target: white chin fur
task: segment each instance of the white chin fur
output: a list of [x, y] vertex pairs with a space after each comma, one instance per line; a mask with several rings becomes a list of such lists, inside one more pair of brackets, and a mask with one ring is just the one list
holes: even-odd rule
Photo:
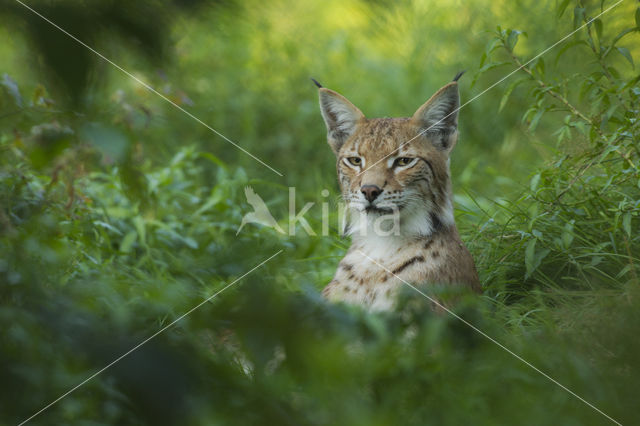
[[[367, 213], [363, 203], [350, 203], [347, 210], [345, 225], [343, 229], [343, 235], [350, 236], [355, 240], [370, 239], [374, 240], [385, 239], [385, 245], [398, 238], [402, 240], [423, 236], [428, 236], [435, 232], [437, 224], [433, 223], [431, 212], [436, 210], [421, 203], [411, 203], [399, 211], [399, 224], [398, 228], [390, 228], [398, 225], [392, 218], [393, 213], [388, 213], [388, 218], [376, 226], [376, 220], [380, 220], [384, 213], [373, 212]], [[448, 227], [454, 225], [452, 202], [448, 199], [442, 209], [436, 214], [441, 224]]]

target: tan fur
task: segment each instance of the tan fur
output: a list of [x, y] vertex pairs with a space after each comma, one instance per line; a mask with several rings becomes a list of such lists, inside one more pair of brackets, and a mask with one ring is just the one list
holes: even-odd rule
[[[457, 110], [459, 103], [457, 83], [453, 82], [443, 87], [410, 118], [368, 119], [344, 97], [326, 88], [319, 89], [321, 110], [328, 132], [328, 141], [337, 158], [338, 180], [349, 211], [349, 219], [345, 233], [352, 236], [352, 245], [340, 264], [333, 280], [323, 290], [324, 296], [331, 300], [364, 305], [373, 310], [393, 310], [398, 290], [405, 285], [402, 280], [425, 289], [432, 284], [461, 285], [480, 293], [480, 284], [472, 257], [460, 239], [453, 217], [451, 183], [449, 173], [449, 155], [457, 140]], [[365, 188], [373, 185], [382, 191], [373, 201], [367, 198]], [[390, 215], [384, 222], [380, 217], [397, 212], [399, 227], [390, 232], [393, 221]], [[360, 158], [359, 167], [352, 164], [348, 158]]]

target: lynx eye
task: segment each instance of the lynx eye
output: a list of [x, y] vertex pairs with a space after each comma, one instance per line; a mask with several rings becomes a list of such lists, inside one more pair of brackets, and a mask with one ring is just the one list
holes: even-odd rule
[[395, 160], [395, 165], [400, 167], [409, 165], [413, 160], [413, 158], [407, 157], [400, 157]]
[[356, 166], [360, 166], [362, 163], [362, 161], [360, 157], [348, 157], [347, 160], [350, 164]]

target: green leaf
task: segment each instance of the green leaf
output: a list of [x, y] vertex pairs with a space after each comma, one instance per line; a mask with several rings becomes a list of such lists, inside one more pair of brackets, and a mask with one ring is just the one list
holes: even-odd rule
[[608, 54], [612, 51], [613, 47], [624, 37], [629, 34], [634, 33], [640, 30], [639, 28], [628, 28], [620, 32], [612, 41], [610, 45], [602, 56], [602, 59], [606, 58]]
[[537, 110], [537, 108], [535, 107], [530, 107], [523, 115], [521, 121], [523, 124], [527, 122], [529, 118], [530, 115], [534, 114]]
[[573, 220], [572, 220], [564, 226], [562, 234], [562, 239], [563, 245], [565, 249], [569, 248], [574, 238], [573, 229], [575, 221]]
[[588, 130], [587, 127], [584, 122], [580, 121], [570, 122], [570, 126], [578, 129], [583, 135], [587, 135]]
[[226, 164], [221, 160], [217, 157], [210, 153], [206, 152], [201, 152], [197, 154], [200, 157], [206, 159], [219, 166], [219, 167], [226, 168]]
[[194, 249], [198, 249], [199, 246], [198, 245], [197, 241], [190, 237], [182, 237], [182, 241], [190, 248]]
[[518, 30], [509, 30], [509, 32], [506, 41], [506, 46], [508, 50], [513, 51], [518, 41], [518, 37], [522, 32]]
[[623, 47], [616, 47], [617, 51], [629, 61], [633, 69], [634, 68], [635, 68], [633, 59], [630, 52], [627, 48]]
[[212, 194], [202, 206], [194, 213], [192, 217], [196, 217], [200, 215], [216, 205], [224, 199], [223, 192], [217, 187]]
[[119, 235], [122, 235], [122, 232], [117, 228], [106, 222], [98, 220], [96, 220], [92, 223], [95, 225], [109, 230]]
[[604, 149], [600, 156], [598, 160], [598, 163], [601, 163], [610, 153], [615, 151], [619, 149], [620, 147], [617, 145], [608, 145], [607, 148]]
[[570, 129], [568, 126], [563, 126], [554, 133], [553, 135], [557, 135], [557, 143], [561, 143], [564, 139], [568, 139], [569, 138], [571, 134]]
[[540, 173], [536, 173], [538, 174], [534, 175], [530, 182], [530, 187], [531, 191], [535, 192], [537, 188], [541, 178], [541, 174]]
[[500, 46], [500, 39], [498, 38], [494, 38], [488, 42], [485, 48], [485, 52], [487, 56], [490, 56], [492, 52]]
[[534, 238], [529, 241], [525, 250], [525, 266], [526, 268], [525, 279], [529, 278], [537, 269], [540, 265], [543, 259], [549, 254], [550, 250], [548, 249], [543, 249], [536, 252], [536, 244], [537, 240]]
[[535, 261], [535, 251], [536, 239], [531, 239], [527, 244], [525, 251], [525, 263], [526, 271], [525, 278], [528, 278], [535, 269], [534, 265]]
[[616, 279], [620, 279], [621, 278], [632, 269], [632, 265], [627, 265], [616, 275]]
[[559, 59], [565, 52], [571, 48], [576, 47], [574, 46], [584, 45], [588, 47], [588, 44], [583, 40], [574, 40], [572, 41], [564, 44], [560, 49], [556, 55], [554, 63], [557, 65]]
[[574, 26], [573, 24], [574, 29], [579, 27], [585, 19], [585, 8], [578, 6], [577, 5], [574, 9]]
[[140, 216], [139, 215], [133, 218], [133, 222], [140, 239], [140, 242], [144, 244], [146, 243], [146, 228], [144, 219]]
[[631, 212], [628, 212], [623, 215], [622, 222], [623, 228], [626, 233], [628, 237], [631, 237], [631, 221], [632, 215], [631, 217]]
[[557, 18], [561, 18], [564, 13], [570, 2], [570, 0], [563, 0], [558, 7], [557, 14]]
[[523, 78], [514, 81], [508, 86], [506, 90], [501, 99], [498, 112], [502, 111], [515, 87], [527, 80], [527, 78]]
[[133, 245], [136, 240], [138, 235], [136, 231], [132, 230], [132, 231], [128, 232], [124, 238], [122, 240], [120, 246], [120, 251], [124, 253], [128, 253], [130, 252]]
[[17, 106], [21, 108], [22, 106], [22, 98], [17, 84], [9, 75], [5, 73], [1, 81], [0, 80], [0, 85], [4, 86], [9, 94], [14, 100]]
[[484, 62], [488, 59], [488, 55], [485, 53], [483, 53], [481, 57], [481, 58], [479, 66], [481, 67], [486, 63]]
[[599, 19], [595, 19], [593, 22], [593, 23], [598, 39], [599, 43], [602, 38], [603, 25], [601, 20]]
[[536, 112], [529, 125], [528, 131], [532, 132], [536, 129], [540, 119], [546, 111], [543, 107]]
[[640, 29], [640, 7], [636, 9], [635, 16], [636, 27], [639, 29]]
[[540, 75], [544, 75], [545, 69], [545, 65], [544, 61], [542, 57], [540, 57], [536, 62], [536, 64], [534, 68]]

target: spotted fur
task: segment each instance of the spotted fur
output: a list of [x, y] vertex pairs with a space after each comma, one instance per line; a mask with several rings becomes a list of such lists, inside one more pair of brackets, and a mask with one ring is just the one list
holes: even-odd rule
[[404, 285], [402, 280], [421, 287], [437, 284], [466, 286], [480, 293], [480, 285], [473, 259], [461, 240], [454, 222], [449, 164], [449, 156], [456, 143], [459, 103], [458, 86], [455, 80], [439, 90], [409, 118], [365, 118], [361, 111], [340, 94], [323, 87], [319, 88], [321, 111], [327, 127], [329, 145], [336, 155], [338, 181], [349, 213], [344, 232], [352, 237], [352, 245], [340, 263], [334, 278], [323, 290], [323, 295], [331, 300], [359, 304], [374, 310], [389, 310], [394, 308], [397, 291]]

